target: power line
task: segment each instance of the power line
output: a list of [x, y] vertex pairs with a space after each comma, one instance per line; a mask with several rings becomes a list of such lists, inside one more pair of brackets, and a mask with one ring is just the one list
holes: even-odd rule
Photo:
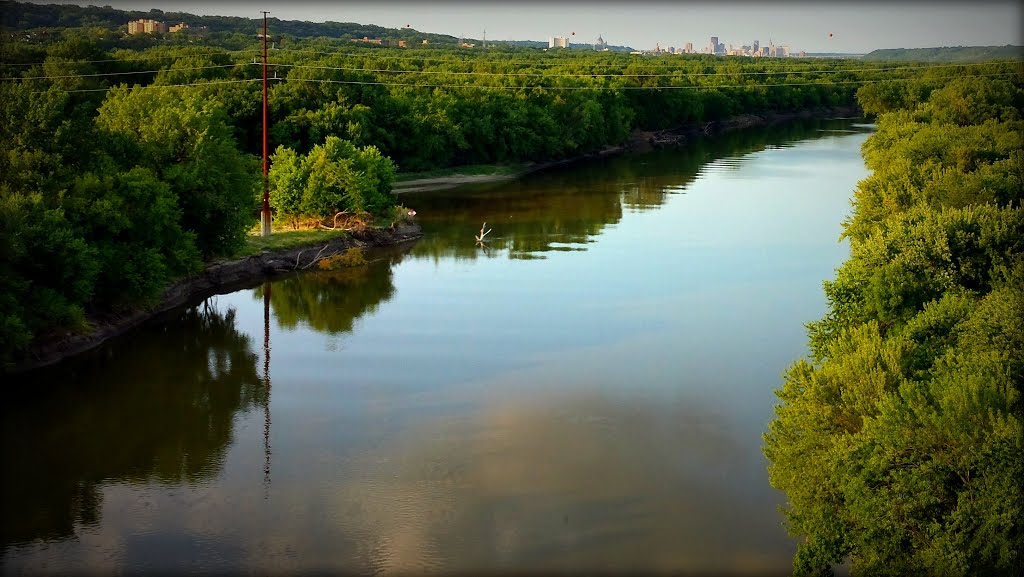
[[[336, 84], [422, 88], [460, 88], [514, 90], [566, 91], [575, 90], [606, 91], [631, 90], [681, 90], [685, 89], [700, 90], [728, 88], [747, 88], [795, 86], [827, 86], [865, 84], [884, 82], [918, 80], [912, 78], [896, 78], [818, 82], [740, 84], [722, 85], [680, 85], [658, 86], [573, 86], [513, 85], [445, 84], [428, 84], [346, 80], [290, 78], [271, 78], [267, 80], [282, 82], [309, 82], [325, 84]], [[164, 85], [157, 84], [143, 85], [133, 85], [132, 90], [141, 89], [189, 87], [200, 87], [221, 84], [231, 84], [257, 82], [262, 78], [253, 79], [215, 80], [201, 82]], [[955, 78], [999, 77], [1016, 75], [1015, 71], [1002, 73], [976, 74], [959, 76]], [[89, 89], [61, 90], [68, 93], [91, 92], [103, 92], [124, 84], [113, 87]], [[43, 90], [31, 92], [37, 94], [48, 92]]]
[[[584, 60], [587, 56], [606, 53], [592, 53], [584, 50], [577, 55], [539, 57], [531, 60], [454, 59], [450, 58], [409, 56], [395, 56], [387, 54], [357, 53], [350, 53], [330, 51], [319, 51], [311, 49], [285, 49], [277, 48], [270, 52], [293, 52], [359, 58], [373, 58], [397, 60], [410, 60], [470, 64], [521, 64], [535, 66], [556, 66], [577, 63], [589, 65], [616, 66], [623, 64], [636, 65], [635, 58], [623, 53], [615, 53], [623, 59], [628, 59], [632, 62], [613, 62], [589, 63]], [[977, 66], [993, 64], [1011, 64], [1024, 62], [1019, 59], [1002, 61], [992, 61], [976, 63], [948, 64], [931, 64], [919, 66], [923, 68], [938, 68], [964, 66]], [[673, 67], [689, 63], [703, 63], [703, 60], [681, 59], [679, 63], [659, 62], [646, 62], [641, 65], [651, 67]], [[765, 60], [776, 62], [787, 60], [786, 58], [766, 58]], [[714, 60], [714, 64], [736, 61]], [[745, 62], [740, 65], [759, 65], [752, 62]], [[858, 70], [858, 68], [843, 68], [837, 70]], [[684, 56], [703, 56], [699, 54], [690, 54]], [[841, 60], [845, 62], [857, 62], [852, 60]], [[795, 67], [801, 64], [792, 63]]]
[[[357, 81], [317, 79], [286, 78], [278, 81], [293, 81], [338, 84], [391, 86], [401, 86], [419, 88], [464, 88], [510, 90], [550, 90], [554, 91], [575, 90], [607, 91], [630, 90], [674, 90], [691, 89], [695, 90], [729, 88], [748, 88], [794, 86], [828, 86], [858, 84], [867, 84], [890, 81], [904, 81], [917, 80], [917, 78], [898, 78], [867, 80], [857, 80], [826, 82], [778, 83], [752, 84], [712, 85], [630, 86], [550, 86], [532, 85], [515, 86], [493, 85], [463, 84], [429, 84], [395, 83], [372, 81]], [[1017, 73], [1002, 73], [982, 74], [958, 76], [958, 78], [1009, 76]]]
[[[158, 56], [149, 56], [141, 52], [136, 54], [140, 57], [127, 59], [119, 58], [92, 60], [84, 60], [70, 59], [72, 64], [100, 63], [123, 62], [132, 62], [150, 60], [177, 59], [198, 56], [211, 56], [233, 54], [247, 52], [252, 50], [234, 50], [232, 51], [224, 51], [178, 55]], [[47, 64], [51, 62], [41, 61], [43, 62], [15, 63], [0, 62], [0, 66], [34, 66]]]
[[[137, 90], [159, 88], [195, 87], [201, 87], [218, 84], [229, 84], [259, 82], [261, 78], [253, 79], [223, 80], [214, 80], [196, 83], [188, 83], [164, 85], [153, 84], [147, 85], [135, 85], [129, 88], [132, 90]], [[59, 91], [69, 93], [92, 92], [99, 92], [108, 91], [114, 88], [123, 87], [127, 87], [127, 84], [120, 84], [113, 87], [89, 89], [81, 89], [61, 90]], [[47, 90], [31, 91], [32, 94], [40, 94], [48, 92]]]
[[788, 75], [844, 73], [891, 71], [918, 70], [962, 65], [909, 66], [876, 68], [813, 70], [712, 72], [708, 73], [690, 72], [681, 69], [675, 73], [649, 74], [591, 74], [585, 73], [557, 74], [538, 72], [491, 72], [469, 71], [450, 71], [343, 67], [297, 64], [267, 64], [277, 67], [360, 72], [407, 74], [450, 75], [513, 77], [578, 78], [648, 78], [671, 77], [755, 76]]
[[[590, 74], [586, 73], [558, 74], [530, 72], [496, 72], [389, 69], [293, 64], [268, 63], [268, 66], [286, 68], [378, 73], [498, 77], [574, 78], [579, 79], [608, 78], [671, 78], [684, 79], [689, 77], [748, 76], [762, 76], [878, 72], [907, 71], [966, 66], [976, 66], [993, 63], [980, 63], [910, 66], [830, 70], [750, 71], [730, 71], [703, 73], [680, 70], [676, 73], [652, 74]], [[114, 72], [70, 75], [20, 77], [2, 77], [0, 81], [35, 80], [45, 80], [102, 77], [145, 74], [156, 74], [162, 72], [180, 72], [210, 69], [242, 67], [257, 63], [241, 63], [182, 68], [171, 68], [141, 71]]]
[[207, 66], [184, 68], [173, 68], [139, 71], [99, 73], [68, 75], [44, 76], [16, 77], [1, 77], [0, 81], [37, 80], [84, 78], [147, 74], [154, 74], [162, 72], [172, 72], [224, 68], [229, 68], [248, 65], [249, 63], [243, 64], [213, 65]]

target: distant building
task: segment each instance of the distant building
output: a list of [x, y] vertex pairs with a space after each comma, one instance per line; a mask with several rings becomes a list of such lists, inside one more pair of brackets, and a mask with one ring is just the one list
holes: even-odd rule
[[594, 50], [598, 51], [602, 51], [607, 50], [608, 46], [606, 41], [599, 35], [594, 45]]
[[150, 19], [141, 19], [136, 21], [131, 21], [127, 23], [128, 34], [157, 33], [165, 33], [169, 31], [167, 25], [161, 22]]
[[351, 39], [352, 42], [358, 42], [378, 45], [382, 45], [384, 41], [380, 38], [374, 38], [372, 39], [365, 36], [360, 39]]
[[557, 36], [549, 39], [549, 48], [568, 48], [569, 44], [567, 39], [564, 37]]
[[169, 32], [174, 33], [184, 30], [189, 28], [188, 24], [182, 22], [169, 28]]
[[422, 45], [427, 45], [429, 44], [429, 40], [427, 39], [423, 39], [422, 41]]
[[709, 49], [708, 52], [712, 54], [717, 53], [719, 43], [718, 42], [719, 38], [712, 36], [710, 39]]
[[692, 42], [687, 42], [685, 45], [685, 53], [690, 54], [694, 53], [693, 52], [693, 46]]

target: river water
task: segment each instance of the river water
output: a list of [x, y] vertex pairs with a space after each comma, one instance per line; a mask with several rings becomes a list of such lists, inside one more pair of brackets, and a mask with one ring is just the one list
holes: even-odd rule
[[[839, 237], [855, 183], [867, 175], [858, 150], [872, 128], [853, 120], [829, 120], [735, 133], [674, 150], [588, 161], [532, 175], [518, 181], [403, 196], [402, 203], [417, 210], [425, 237], [411, 245], [366, 253], [366, 267], [300, 273], [206, 301], [60, 365], [18, 377], [3, 408], [2, 542], [3, 573], [394, 573], [606, 570], [708, 574], [788, 573], [796, 543], [786, 535], [778, 509], [785, 497], [769, 486], [761, 444], [784, 368], [806, 353], [804, 324], [826, 312], [821, 284], [849, 254]], [[490, 231], [481, 245], [474, 240], [485, 220]]]

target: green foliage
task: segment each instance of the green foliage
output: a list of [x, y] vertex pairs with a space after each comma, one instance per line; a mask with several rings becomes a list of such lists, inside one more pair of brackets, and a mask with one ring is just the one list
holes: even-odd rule
[[84, 304], [92, 298], [93, 285], [99, 270], [96, 249], [88, 244], [69, 224], [62, 209], [45, 207], [41, 193], [25, 194], [11, 190], [6, 184], [0, 184], [0, 292], [0, 349], [3, 353], [0, 362], [8, 362], [16, 355], [25, 351], [37, 335], [57, 327], [82, 328], [84, 321]]
[[238, 151], [227, 116], [218, 100], [197, 90], [113, 88], [100, 108], [96, 124], [123, 143], [122, 154], [156, 173], [160, 179], [168, 183], [182, 209], [182, 227], [196, 234], [196, 244], [204, 257], [231, 253], [241, 247], [246, 231], [250, 226], [260, 180], [257, 160]]
[[394, 164], [373, 146], [357, 148], [350, 142], [331, 136], [321, 145], [316, 145], [307, 155], [299, 156], [290, 148], [279, 147], [273, 158], [270, 180], [272, 184], [271, 203], [279, 217], [295, 220], [301, 217], [314, 218], [328, 218], [341, 211], [381, 214], [394, 205], [396, 197], [390, 192], [395, 176]]
[[851, 257], [824, 286], [831, 305], [825, 319], [809, 325], [812, 361], [799, 360], [785, 373], [775, 417], [764, 436], [771, 484], [787, 493], [786, 521], [791, 534], [803, 538], [793, 564], [799, 575], [829, 574], [831, 565], [851, 559], [854, 575], [926, 575], [1020, 574], [1024, 544], [1024, 406], [1021, 401], [1024, 367], [1024, 212], [1022, 208], [1020, 115], [1012, 104], [1019, 96], [1020, 86], [996, 79], [960, 79], [932, 92], [923, 103], [879, 90], [860, 91], [866, 107], [881, 113], [877, 132], [864, 145], [864, 158], [875, 174], [860, 183], [845, 233], [851, 244]]
[[153, 172], [144, 168], [136, 168], [109, 177], [89, 173], [77, 178], [63, 205], [76, 217], [75, 225], [97, 249], [101, 272], [96, 285], [96, 297], [100, 302], [133, 304], [154, 297], [174, 277], [197, 271], [202, 263], [194, 241], [196, 233], [183, 231], [179, 224], [181, 211], [169, 186], [157, 179]]

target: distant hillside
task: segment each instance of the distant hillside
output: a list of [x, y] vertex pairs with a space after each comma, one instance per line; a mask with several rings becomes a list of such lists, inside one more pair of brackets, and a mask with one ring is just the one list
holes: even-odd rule
[[1019, 59], [1024, 58], [1024, 46], [1005, 45], [1007, 46], [968, 46], [904, 49], [884, 49], [876, 50], [864, 55], [863, 60], [896, 61], [937, 62], [978, 62], [994, 60]]
[[[262, 25], [262, 20], [237, 17], [217, 16], [201, 16], [183, 12], [166, 12], [156, 9], [149, 11], [125, 11], [108, 7], [25, 3], [5, 0], [0, 2], [0, 28], [7, 33], [42, 29], [65, 28], [96, 28], [125, 31], [127, 22], [142, 18], [159, 20], [169, 24], [184, 22], [193, 29], [205, 26], [209, 33], [218, 33], [254, 35]], [[364, 24], [331, 22], [317, 23], [313, 22], [280, 20], [272, 17], [267, 20], [271, 36], [282, 36], [296, 38], [326, 37], [331, 38], [381, 38], [387, 40], [406, 40], [420, 42], [426, 38], [431, 44], [454, 45], [458, 40], [451, 36], [420, 32], [413, 29], [396, 29]]]
[[865, 55], [861, 53], [849, 53], [827, 52], [807, 52], [805, 57], [812, 58], [846, 59], [860, 59], [865, 58]]

